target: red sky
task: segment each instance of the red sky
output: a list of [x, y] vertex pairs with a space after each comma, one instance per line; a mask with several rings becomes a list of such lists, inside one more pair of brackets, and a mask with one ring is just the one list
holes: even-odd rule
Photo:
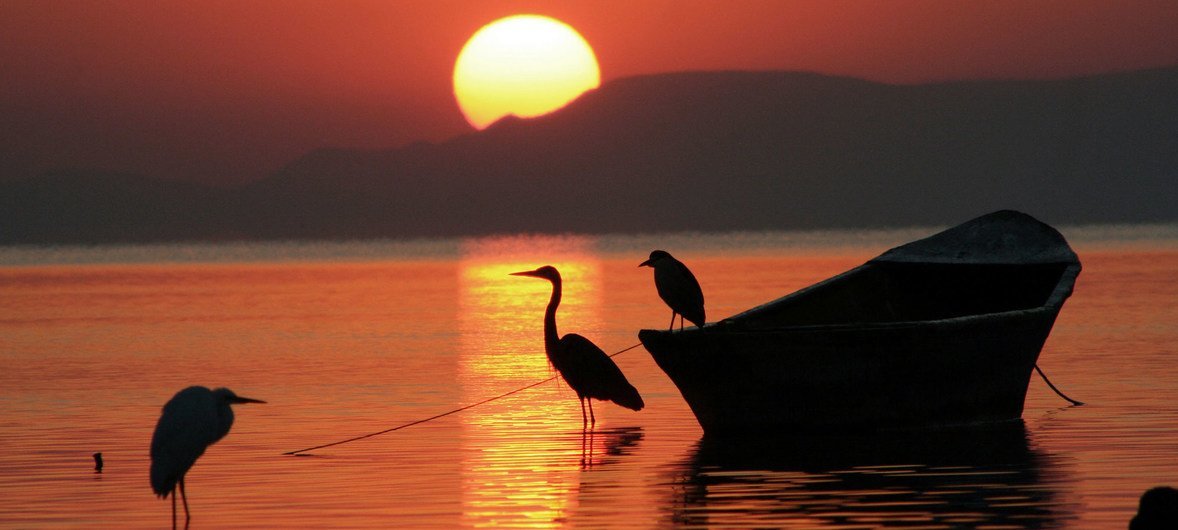
[[1178, 1], [1009, 0], [767, 1], [621, 0], [571, 2], [422, 0], [418, 1], [346, 0], [0, 0], [0, 179], [23, 178], [53, 167], [83, 167], [136, 172], [153, 176], [227, 183], [255, 180], [316, 147], [392, 148], [417, 140], [437, 141], [470, 131], [450, 93], [453, 61], [467, 38], [485, 23], [510, 14], [537, 13], [561, 19], [581, 32], [597, 52], [604, 82], [631, 75], [684, 70], [739, 69], [805, 70], [902, 83], [952, 79], [1058, 77], [1178, 64]]

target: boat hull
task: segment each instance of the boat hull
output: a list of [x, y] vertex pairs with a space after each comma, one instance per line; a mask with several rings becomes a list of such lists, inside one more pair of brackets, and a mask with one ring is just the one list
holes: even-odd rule
[[723, 323], [700, 330], [667, 331], [643, 330], [638, 336], [655, 361], [676, 385], [708, 436], [844, 430], [883, 430], [1019, 419], [1031, 373], [1057, 315], [1058, 307], [1039, 308], [940, 320], [859, 325], [811, 326], [763, 330], [728, 329]]

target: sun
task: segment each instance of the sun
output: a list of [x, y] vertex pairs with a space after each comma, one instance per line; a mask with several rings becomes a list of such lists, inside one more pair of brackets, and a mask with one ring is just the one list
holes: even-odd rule
[[462, 113], [473, 127], [481, 130], [502, 117], [512, 115], [526, 118], [547, 114], [564, 106], [585, 92], [600, 86], [600, 71], [593, 51], [585, 39], [569, 25], [550, 17], [527, 14], [499, 19], [481, 28], [470, 38], [457, 57], [453, 75], [454, 93]]

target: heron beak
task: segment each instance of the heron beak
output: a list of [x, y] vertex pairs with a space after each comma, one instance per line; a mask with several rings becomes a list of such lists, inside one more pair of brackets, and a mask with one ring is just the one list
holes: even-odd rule
[[538, 277], [537, 272], [535, 271], [523, 271], [519, 272], [509, 273], [509, 275], [517, 276], [521, 276]]
[[256, 399], [237, 396], [231, 402], [235, 404], [256, 403], [264, 404], [268, 402]]
[[637, 267], [645, 267], [643, 266], [649, 267], [653, 267], [653, 266], [650, 259], [644, 261]]

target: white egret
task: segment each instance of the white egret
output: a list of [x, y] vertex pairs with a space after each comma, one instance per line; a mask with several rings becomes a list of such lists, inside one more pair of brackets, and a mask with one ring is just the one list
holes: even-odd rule
[[225, 436], [229, 431], [234, 419], [231, 404], [266, 403], [260, 400], [237, 396], [233, 391], [222, 387], [212, 390], [202, 386], [191, 386], [180, 391], [165, 404], [153, 434], [150, 452], [151, 460], [150, 479], [153, 491], [161, 498], [172, 496], [172, 527], [176, 528], [176, 511], [175, 492], [178, 484], [186, 515], [186, 527], [190, 517], [184, 486], [184, 476], [208, 447]]

